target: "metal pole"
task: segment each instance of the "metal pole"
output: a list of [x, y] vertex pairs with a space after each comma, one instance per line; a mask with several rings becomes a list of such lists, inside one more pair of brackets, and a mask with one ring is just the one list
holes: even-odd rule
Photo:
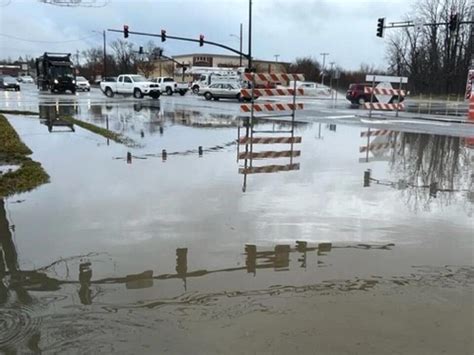
[[252, 68], [252, 0], [249, 0], [249, 24], [248, 43], [248, 67], [250, 71]]
[[402, 83], [402, 77], [400, 77], [399, 88], [398, 96], [398, 100], [396, 104], [396, 117], [398, 117], [399, 113], [399, 108], [401, 95]]
[[324, 85], [324, 76], [325, 60], [326, 56], [330, 54], [328, 53], [320, 53], [321, 56], [323, 56], [322, 74], [321, 76], [322, 76], [321, 80], [321, 84]]
[[103, 30], [103, 52], [104, 56], [103, 61], [104, 61], [103, 66], [103, 80], [104, 80], [107, 74], [106, 54], [106, 32], [107, 31]]
[[[243, 25], [244, 24], [240, 23], [240, 52], [242, 53], [243, 47], [242, 49], [243, 41]], [[242, 67], [242, 55], [241, 53], [240, 55], [239, 64], [240, 62], [239, 66]]]
[[372, 117], [372, 105], [374, 92], [375, 84], [375, 75], [373, 76], [372, 87], [370, 99], [370, 103], [368, 104], [370, 104], [369, 113], [369, 118]]

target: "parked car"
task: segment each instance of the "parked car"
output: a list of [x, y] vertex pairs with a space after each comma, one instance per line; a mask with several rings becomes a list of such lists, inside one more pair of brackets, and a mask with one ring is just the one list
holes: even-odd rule
[[130, 74], [119, 75], [119, 76], [115, 82], [107, 82], [105, 81], [100, 83], [100, 87], [103, 93], [108, 97], [112, 97], [116, 94], [128, 95], [132, 95], [136, 98], [143, 98], [143, 96], [149, 96], [155, 99], [159, 98], [161, 93], [160, 91], [159, 84], [148, 81], [147, 79], [140, 75]]
[[[356, 83], [354, 84], [350, 84], [346, 94], [346, 99], [350, 101], [353, 104], [357, 104], [362, 105], [367, 102], [378, 102], [376, 95], [373, 95], [365, 93], [365, 87], [370, 87], [373, 85], [369, 83]], [[401, 102], [405, 99], [402, 97], [399, 98], [396, 94], [390, 99], [389, 103], [394, 103]], [[372, 95], [372, 101], [370, 100]]]
[[241, 95], [241, 86], [234, 83], [215, 83], [203, 88], [199, 91], [198, 95], [203, 96], [206, 100], [210, 100], [215, 99], [213, 100], [226, 99], [236, 99], [240, 101], [244, 101], [244, 99]]
[[86, 91], [90, 91], [90, 85], [87, 79], [81, 76], [77, 76], [76, 79], [76, 90]]
[[32, 84], [34, 83], [34, 79], [30, 76], [28, 75], [24, 75], [26, 76], [19, 76], [17, 80], [22, 83], [32, 83]]
[[0, 79], [0, 89], [7, 90], [21, 91], [20, 90], [20, 86], [17, 80], [14, 78], [10, 76], [1, 76]]

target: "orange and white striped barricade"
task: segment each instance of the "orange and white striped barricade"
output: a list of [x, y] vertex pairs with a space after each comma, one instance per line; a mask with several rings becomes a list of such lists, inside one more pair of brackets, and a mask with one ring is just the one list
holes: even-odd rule
[[399, 111], [403, 111], [405, 109], [405, 105], [402, 103], [389, 104], [381, 103], [364, 103], [364, 107], [365, 109], [374, 110], [391, 111], [395, 110]]
[[273, 173], [277, 172], [286, 171], [292, 171], [299, 170], [300, 168], [300, 164], [298, 163], [291, 163], [293, 164], [277, 165], [268, 165], [264, 166], [240, 168], [239, 173], [244, 175], [249, 174]]
[[300, 95], [304, 95], [304, 89], [300, 89], [284, 88], [269, 89], [263, 88], [256, 88], [252, 89], [241, 89], [241, 96], [245, 98], [252, 98], [252, 92], [254, 98], [265, 96], [287, 96]]
[[389, 130], [372, 130], [368, 129], [370, 130], [360, 132], [360, 137], [368, 137], [385, 136], [393, 134], [391, 133], [397, 134], [399, 133]]
[[253, 112], [276, 112], [291, 111], [300, 110], [304, 109], [304, 105], [301, 103], [292, 104], [294, 103], [267, 103], [257, 104], [254, 103], [250, 104], [240, 104], [240, 111], [247, 113], [252, 112], [252, 105], [253, 107]]
[[299, 136], [289, 137], [249, 137], [243, 136], [245, 137], [240, 137], [239, 142], [239, 144], [294, 144], [301, 143], [303, 137]]
[[408, 92], [405, 90], [394, 89], [388, 88], [379, 88], [365, 87], [364, 89], [364, 93], [367, 94], [385, 95], [389, 95], [403, 97], [407, 96]]

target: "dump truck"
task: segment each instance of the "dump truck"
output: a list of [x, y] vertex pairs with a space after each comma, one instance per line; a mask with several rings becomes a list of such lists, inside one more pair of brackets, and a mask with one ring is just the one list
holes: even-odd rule
[[51, 53], [45, 52], [43, 55], [36, 59], [37, 83], [38, 89], [44, 91], [48, 90], [52, 93], [69, 91], [74, 95], [76, 91], [75, 68], [71, 60], [71, 54], [67, 53]]

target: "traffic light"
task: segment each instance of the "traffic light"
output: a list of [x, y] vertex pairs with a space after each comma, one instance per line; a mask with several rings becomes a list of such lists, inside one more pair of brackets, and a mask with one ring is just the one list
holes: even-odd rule
[[159, 49], [158, 52], [159, 57], [161, 58], [163, 54], [163, 49]]
[[458, 15], [456, 12], [455, 14], [451, 14], [449, 19], [449, 23], [448, 24], [450, 32], [454, 32], [458, 26]]
[[163, 30], [162, 28], [161, 33], [161, 42], [165, 42], [166, 40], [166, 30]]
[[384, 27], [385, 18], [379, 18], [377, 24], [377, 31], [376, 36], [379, 37], [383, 37]]
[[199, 45], [201, 48], [204, 44], [204, 35], [201, 34], [199, 38]]
[[129, 36], [129, 29], [128, 25], [124, 25], [123, 28], [123, 30], [124, 38], [128, 38]]
[[143, 46], [140, 46], [139, 49], [139, 54], [143, 54], [144, 53], [143, 48]]

